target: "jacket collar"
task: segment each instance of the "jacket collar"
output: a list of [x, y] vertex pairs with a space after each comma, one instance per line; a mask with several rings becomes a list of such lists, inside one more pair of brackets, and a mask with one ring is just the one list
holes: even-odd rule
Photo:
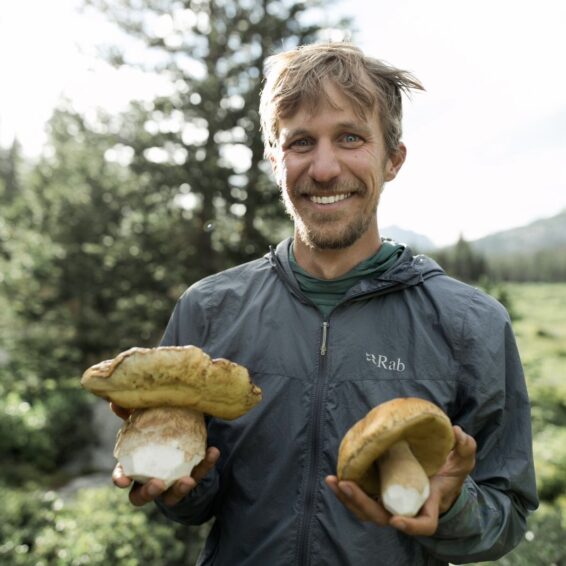
[[[391, 291], [416, 285], [431, 277], [444, 274], [442, 269], [433, 259], [421, 254], [415, 256], [409, 246], [404, 246], [404, 250], [396, 263], [383, 274], [365, 279], [349, 290], [344, 298], [346, 300], [364, 295]], [[288, 238], [279, 243], [275, 249], [271, 248], [269, 253], [265, 256], [292, 292], [304, 301], [304, 298], [290, 266], [289, 254], [292, 238]]]

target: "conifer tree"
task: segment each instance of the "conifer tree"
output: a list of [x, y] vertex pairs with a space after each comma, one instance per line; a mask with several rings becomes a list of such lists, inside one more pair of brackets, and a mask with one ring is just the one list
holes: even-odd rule
[[149, 104], [133, 106], [129, 121], [116, 130], [120, 143], [133, 149], [131, 167], [140, 175], [150, 175], [153, 180], [152, 190], [168, 193], [168, 199], [185, 205], [196, 233], [195, 258], [205, 276], [229, 265], [254, 258], [266, 251], [267, 246], [286, 234], [289, 228], [280, 205], [278, 192], [267, 173], [259, 127], [258, 106], [264, 60], [281, 48], [313, 41], [324, 31], [312, 12], [323, 4], [317, 1], [275, 0], [186, 0], [182, 1], [134, 0], [91, 0], [89, 4], [104, 12], [128, 34], [137, 38], [145, 48], [146, 60], [141, 62], [126, 50], [107, 49], [107, 57], [117, 65], [135, 65], [169, 80], [170, 92]]

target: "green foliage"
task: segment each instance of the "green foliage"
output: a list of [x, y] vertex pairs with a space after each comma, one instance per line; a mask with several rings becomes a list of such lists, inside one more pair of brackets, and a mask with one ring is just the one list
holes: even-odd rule
[[566, 384], [563, 378], [566, 366], [566, 284], [516, 284], [507, 286], [514, 299], [514, 304], [519, 316], [514, 326], [524, 366], [531, 398], [534, 441], [535, 463], [539, 493], [542, 500], [555, 504], [566, 496], [566, 403]]
[[[194, 232], [179, 208], [171, 207], [166, 196], [121, 166], [106, 161], [108, 138], [87, 129], [83, 119], [72, 112], [59, 110], [51, 120], [52, 154], [42, 158], [30, 176], [18, 223], [13, 225], [14, 236], [7, 247], [10, 258], [5, 275], [6, 292], [16, 313], [29, 324], [19, 343], [28, 350], [43, 354], [42, 361], [53, 361], [53, 371], [68, 375], [103, 357], [135, 344], [155, 343], [164, 326], [177, 294], [193, 271], [187, 253], [195, 250], [188, 245]], [[43, 365], [43, 373], [50, 370]]]
[[74, 454], [93, 438], [89, 425], [90, 401], [84, 392], [73, 389], [58, 388], [53, 390], [45, 391], [43, 395], [30, 402], [23, 399], [16, 391], [0, 398], [0, 453], [3, 459], [2, 477], [7, 483], [18, 484], [35, 479], [41, 474], [45, 474], [49, 477], [59, 472], [64, 465], [68, 463]]
[[89, 0], [88, 4], [102, 12], [128, 34], [134, 35], [153, 64], [141, 65], [133, 53], [113, 46], [107, 58], [115, 64], [142, 67], [146, 71], [156, 71], [169, 82], [169, 93], [148, 103], [137, 103], [120, 119], [104, 125], [117, 152], [128, 154], [129, 167], [136, 175], [148, 177], [152, 187], [166, 193], [170, 201], [178, 197], [196, 230], [192, 243], [198, 251], [199, 278], [231, 265], [247, 261], [263, 253], [289, 225], [279, 201], [278, 189], [268, 176], [269, 166], [265, 161], [257, 108], [265, 59], [280, 48], [314, 40], [321, 31], [310, 9], [323, 5], [319, 0], [305, 2], [273, 0], [246, 2], [203, 0], [163, 5], [154, 2], [126, 0], [118, 4], [112, 0]]
[[548, 566], [565, 564], [566, 558], [566, 546], [563, 539], [566, 526], [566, 507], [558, 508], [544, 506], [529, 518], [527, 531], [524, 539], [517, 548], [497, 561], [481, 562], [485, 565], [512, 566]]
[[528, 529], [525, 538], [515, 550], [497, 561], [484, 563], [502, 566], [543, 566], [566, 563], [566, 547], [563, 542], [566, 524], [566, 385], [563, 378], [566, 367], [566, 284], [507, 284], [505, 288], [512, 301], [515, 313], [514, 327], [525, 370], [531, 400], [534, 441], [534, 459], [539, 496], [542, 502], [541, 507], [528, 519]]
[[535, 464], [536, 471], [539, 488], [539, 496], [544, 500], [552, 502], [561, 496], [566, 494], [566, 475], [564, 472], [566, 465], [566, 428], [552, 425], [546, 425], [545, 429], [538, 432], [534, 446]]
[[527, 253], [517, 253], [488, 259], [489, 272], [491, 276], [499, 280], [521, 282], [566, 282], [566, 245], [562, 244]]
[[445, 270], [448, 274], [460, 280], [470, 283], [477, 282], [486, 276], [487, 272], [487, 266], [485, 258], [480, 254], [474, 251], [468, 242], [461, 236], [456, 244], [452, 247], [434, 252], [430, 254]]
[[127, 494], [114, 488], [94, 488], [79, 492], [73, 500], [65, 501], [54, 492], [11, 490], [0, 488], [0, 497], [3, 503], [3, 520], [0, 524], [0, 563], [12, 566], [27, 566], [54, 565], [65, 566], [121, 564], [129, 566], [194, 564], [206, 527], [190, 528], [170, 523], [152, 505], [142, 509], [133, 509], [127, 500]]
[[[492, 249], [485, 245], [492, 241], [489, 236], [483, 241], [469, 243], [462, 236], [454, 246], [430, 252], [429, 253], [446, 271], [450, 275], [460, 280], [472, 283], [488, 280], [492, 282], [566, 282], [566, 246], [561, 235], [561, 240], [555, 245], [548, 244], [540, 249], [531, 249], [526, 242], [523, 252], [511, 251], [507, 253], [498, 252], [496, 246]], [[563, 230], [563, 225], [566, 212], [556, 217], [548, 220], [549, 230]], [[541, 229], [545, 225], [545, 221], [539, 221], [538, 225]]]
[[0, 205], [5, 206], [9, 204], [16, 198], [21, 189], [20, 182], [20, 169], [22, 164], [21, 149], [19, 142], [15, 139], [10, 148], [6, 150], [0, 146]]

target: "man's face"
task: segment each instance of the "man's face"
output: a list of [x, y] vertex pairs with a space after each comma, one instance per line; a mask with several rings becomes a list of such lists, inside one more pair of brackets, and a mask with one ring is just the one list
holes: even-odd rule
[[368, 113], [367, 119], [360, 119], [345, 96], [333, 84], [328, 84], [328, 93], [338, 110], [323, 102], [313, 114], [301, 106], [294, 116], [279, 121], [279, 146], [272, 160], [275, 175], [282, 189], [282, 197], [287, 211], [294, 220], [296, 236], [308, 247], [319, 249], [343, 249], [361, 241], [375, 246], [378, 240], [376, 212], [384, 182], [394, 178], [404, 159], [404, 146], [401, 146], [399, 155], [389, 158], [386, 153], [377, 112]]

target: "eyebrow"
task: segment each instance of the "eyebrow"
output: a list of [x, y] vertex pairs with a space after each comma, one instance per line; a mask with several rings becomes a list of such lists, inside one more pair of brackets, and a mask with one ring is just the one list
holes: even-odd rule
[[[363, 124], [358, 122], [348, 121], [343, 122], [339, 122], [335, 127], [336, 130], [352, 130], [360, 133], [366, 136], [370, 136], [371, 132], [370, 128]], [[311, 131], [306, 128], [302, 127], [290, 130], [284, 130], [281, 132], [284, 138], [285, 139], [296, 138], [294, 137], [311, 136]]]

